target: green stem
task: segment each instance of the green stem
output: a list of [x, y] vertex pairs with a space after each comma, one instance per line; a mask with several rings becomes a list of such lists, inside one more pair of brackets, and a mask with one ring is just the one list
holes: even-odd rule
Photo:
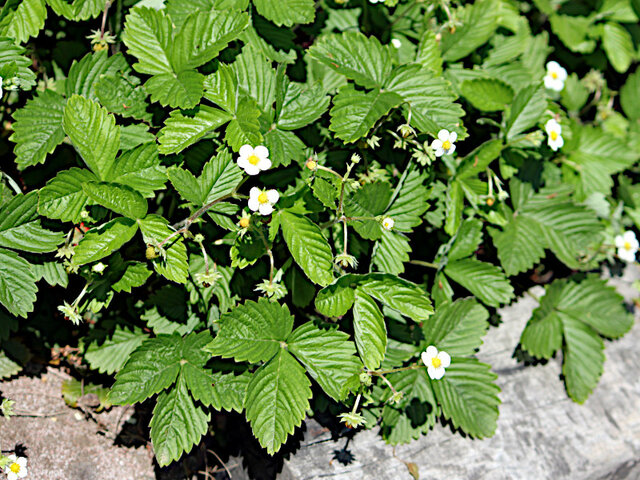
[[430, 268], [437, 269], [441, 268], [437, 264], [429, 262], [418, 260], [411, 260], [407, 263], [409, 263]]

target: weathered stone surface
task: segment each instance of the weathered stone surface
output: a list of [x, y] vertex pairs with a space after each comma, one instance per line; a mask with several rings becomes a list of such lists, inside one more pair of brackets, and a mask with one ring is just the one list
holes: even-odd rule
[[0, 393], [16, 402], [14, 409], [19, 415], [7, 419], [0, 416], [0, 448], [4, 451], [24, 448], [24, 453], [28, 458], [29, 479], [46, 480], [151, 480], [155, 478], [151, 452], [142, 447], [136, 449], [116, 446], [113, 441], [123, 423], [132, 413], [125, 407], [116, 407], [88, 419], [77, 410], [66, 406], [61, 395], [61, 383], [69, 377], [58, 370], [49, 369], [45, 376], [32, 378], [21, 377], [11, 381], [0, 383]]
[[[346, 441], [332, 442], [328, 433], [312, 421], [307, 422], [307, 432], [302, 447], [285, 465], [283, 473], [299, 480], [327, 479], [338, 480], [381, 479], [412, 479], [404, 462], [415, 462], [422, 479], [437, 480], [442, 479], [489, 480], [528, 479], [640, 479], [640, 333], [639, 323], [623, 339], [606, 343], [606, 360], [602, 379], [592, 396], [582, 405], [574, 404], [567, 396], [561, 378], [561, 353], [545, 365], [524, 367], [512, 357], [521, 333], [537, 302], [528, 294], [516, 303], [500, 311], [504, 323], [490, 330], [478, 355], [481, 360], [491, 364], [499, 376], [502, 403], [496, 436], [485, 440], [465, 438], [439, 425], [426, 436], [417, 441], [395, 448], [395, 455], [377, 434], [377, 430], [358, 433], [347, 446], [356, 459], [346, 466], [332, 459], [335, 450], [343, 447]], [[640, 269], [633, 267], [627, 269], [624, 277], [610, 280], [629, 302], [639, 294], [631, 286], [632, 281], [640, 277]], [[543, 288], [535, 288], [532, 294], [543, 295]]]

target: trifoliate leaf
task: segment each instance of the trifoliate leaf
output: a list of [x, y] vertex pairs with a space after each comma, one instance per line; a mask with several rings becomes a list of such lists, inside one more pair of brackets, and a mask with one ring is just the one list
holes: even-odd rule
[[28, 313], [32, 312], [37, 290], [36, 279], [30, 264], [16, 253], [12, 251], [0, 248], [0, 302], [11, 314], [16, 316], [27, 317]]
[[133, 238], [138, 229], [136, 221], [124, 217], [120, 217], [97, 227], [93, 228], [87, 232], [75, 248], [75, 252], [73, 258], [73, 263], [77, 265], [82, 265], [99, 260], [109, 255]]
[[278, 352], [292, 329], [294, 320], [287, 307], [261, 297], [258, 302], [249, 301], [237, 306], [228, 313], [224, 314], [219, 321], [220, 328], [216, 337], [205, 349], [212, 354], [226, 358], [234, 358], [237, 362], [248, 361], [252, 363], [268, 360]]
[[128, 49], [129, 54], [137, 58], [138, 62], [132, 66], [137, 72], [153, 75], [172, 72], [170, 61], [172, 32], [171, 20], [163, 10], [155, 10], [151, 8], [140, 7], [132, 9], [126, 18], [124, 31], [122, 39]]
[[89, 198], [84, 192], [82, 187], [85, 182], [98, 181], [97, 177], [93, 173], [86, 169], [74, 168], [67, 170], [61, 171], [53, 178], [47, 182], [46, 186], [40, 190], [39, 195], [38, 211], [40, 214], [50, 218], [57, 219], [67, 222], [79, 223], [81, 219], [81, 212], [89, 202]]
[[275, 356], [255, 372], [248, 386], [245, 399], [246, 416], [256, 437], [269, 454], [275, 453], [286, 440], [289, 435], [301, 424], [309, 407], [309, 400], [312, 396], [309, 380], [305, 374], [304, 368], [285, 350], [280, 348]]
[[337, 401], [344, 399], [348, 393], [346, 386], [348, 380], [359, 373], [362, 365], [356, 356], [356, 350], [348, 335], [334, 328], [330, 329], [318, 328], [311, 322], [307, 322], [291, 333], [287, 339], [288, 351], [301, 361], [309, 373], [329, 396]]
[[242, 96], [238, 102], [234, 118], [230, 121], [225, 133], [225, 139], [234, 151], [238, 151], [244, 144], [257, 145], [262, 143], [263, 138], [260, 132], [260, 126], [259, 119], [261, 112], [253, 98]]
[[408, 238], [404, 234], [385, 231], [383, 231], [380, 240], [377, 241], [372, 252], [371, 260], [380, 272], [397, 275], [405, 272], [404, 264], [410, 260], [411, 249]]
[[620, 90], [620, 103], [624, 112], [629, 119], [637, 121], [640, 117], [640, 69], [637, 68], [635, 72], [627, 77], [626, 83], [622, 87]]
[[281, 211], [280, 216], [280, 221], [284, 238], [289, 249], [294, 259], [311, 281], [322, 286], [328, 286], [333, 280], [333, 255], [332, 250], [319, 227], [307, 218], [287, 211]]
[[364, 364], [368, 369], [373, 370], [378, 369], [383, 360], [385, 353], [387, 341], [387, 334], [385, 322], [382, 313], [374, 301], [370, 296], [356, 288], [355, 301], [353, 308], [354, 326], [354, 336], [357, 347]]
[[146, 100], [148, 95], [137, 78], [118, 71], [117, 73], [101, 77], [94, 86], [95, 95], [102, 105], [111, 112], [126, 118], [132, 118], [149, 122], [152, 116], [147, 110], [148, 104]]
[[119, 292], [124, 291], [128, 293], [131, 293], [132, 288], [142, 286], [151, 275], [152, 273], [146, 266], [144, 263], [138, 262], [123, 262], [122, 266], [124, 269], [120, 275], [118, 280], [113, 283], [111, 287], [114, 291]]
[[421, 217], [428, 208], [429, 204], [426, 200], [429, 195], [428, 188], [424, 185], [427, 175], [416, 169], [408, 168], [398, 184], [396, 188], [396, 194], [392, 202], [385, 214], [394, 220], [394, 225], [393, 229], [403, 232], [411, 232], [413, 228], [422, 223]]
[[[185, 283], [188, 276], [188, 262], [185, 244], [181, 236], [177, 235], [168, 240], [162, 247], [166, 252], [166, 258], [156, 258], [153, 263], [155, 270], [169, 280], [179, 283]], [[168, 227], [168, 220], [158, 215], [148, 215], [146, 218], [138, 220], [139, 226], [146, 244], [156, 246], [176, 232]]]
[[144, 124], [131, 124], [120, 127], [121, 134], [120, 137], [120, 149], [122, 152], [126, 152], [146, 143], [155, 142], [155, 135], [149, 131], [149, 127]]
[[147, 201], [136, 191], [132, 188], [114, 183], [104, 182], [88, 182], [83, 184], [83, 191], [94, 203], [101, 205], [119, 214], [133, 219], [142, 218], [147, 214]]
[[270, 155], [274, 168], [278, 166], [289, 166], [292, 161], [296, 163], [302, 163], [305, 158], [304, 152], [307, 147], [294, 132], [281, 130], [277, 128], [267, 132], [264, 136], [264, 144], [269, 149]]
[[157, 102], [166, 107], [190, 109], [195, 107], [203, 96], [203, 88], [204, 76], [195, 70], [186, 70], [176, 73], [163, 73], [155, 75], [145, 82], [144, 87], [151, 97], [151, 102]]
[[329, 317], [339, 317], [345, 315], [352, 306], [355, 300], [355, 289], [358, 277], [354, 275], [346, 275], [337, 279], [335, 282], [319, 291], [316, 297], [315, 302], [316, 309], [322, 314]]

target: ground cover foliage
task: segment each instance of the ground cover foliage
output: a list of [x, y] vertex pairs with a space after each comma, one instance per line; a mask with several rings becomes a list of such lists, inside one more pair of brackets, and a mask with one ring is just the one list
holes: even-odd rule
[[[153, 409], [148, 431], [159, 466], [175, 462], [217, 428], [211, 413], [225, 411], [243, 414], [257, 440], [270, 455], [279, 451], [307, 415], [329, 415], [354, 428], [381, 427], [381, 434], [390, 445], [411, 441], [443, 422], [476, 439], [494, 435], [501, 401], [494, 372], [475, 357], [488, 328], [500, 328], [496, 310], [538, 283], [546, 290], [514, 349], [529, 363], [562, 357], [564, 381], [568, 396], [582, 404], [597, 385], [605, 359], [605, 341], [623, 336], [634, 322], [619, 296], [599, 275], [604, 263], [613, 268], [634, 260], [638, 245], [632, 230], [640, 226], [640, 191], [637, 168], [640, 151], [639, 1], [633, 0], [438, 1], [228, 0], [7, 0], [0, 12], [0, 75], [3, 87], [0, 207], [0, 378], [10, 378], [30, 362], [61, 362], [101, 397], [101, 406], [147, 403]], [[81, 389], [69, 385], [66, 393], [73, 402]]]

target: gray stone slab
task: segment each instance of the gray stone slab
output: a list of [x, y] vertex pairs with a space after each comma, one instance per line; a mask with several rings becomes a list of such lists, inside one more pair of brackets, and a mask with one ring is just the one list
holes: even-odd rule
[[[437, 480], [441, 479], [490, 480], [524, 479], [528, 480], [547, 479], [640, 479], [640, 325], [637, 321], [631, 332], [620, 340], [606, 343], [604, 373], [596, 390], [583, 406], [574, 403], [568, 398], [561, 379], [561, 353], [545, 365], [524, 367], [512, 357], [522, 331], [537, 303], [532, 296], [526, 295], [514, 304], [501, 310], [502, 324], [490, 330], [478, 355], [481, 360], [491, 364], [498, 375], [502, 402], [496, 436], [485, 440], [465, 438], [439, 425], [426, 436], [407, 445], [396, 447], [395, 451], [384, 443], [375, 430], [358, 433], [347, 446], [355, 458], [354, 462], [346, 466], [332, 460], [334, 451], [344, 446], [345, 440], [332, 442], [328, 433], [312, 420], [307, 422], [307, 431], [302, 447], [285, 464], [283, 475], [299, 480], [329, 479], [336, 480], [385, 479], [412, 479], [404, 462], [415, 462], [422, 479]], [[630, 266], [623, 277], [610, 280], [629, 302], [639, 295], [631, 286], [633, 280], [640, 278], [640, 269]], [[540, 286], [531, 291], [539, 297], [544, 292]]]

